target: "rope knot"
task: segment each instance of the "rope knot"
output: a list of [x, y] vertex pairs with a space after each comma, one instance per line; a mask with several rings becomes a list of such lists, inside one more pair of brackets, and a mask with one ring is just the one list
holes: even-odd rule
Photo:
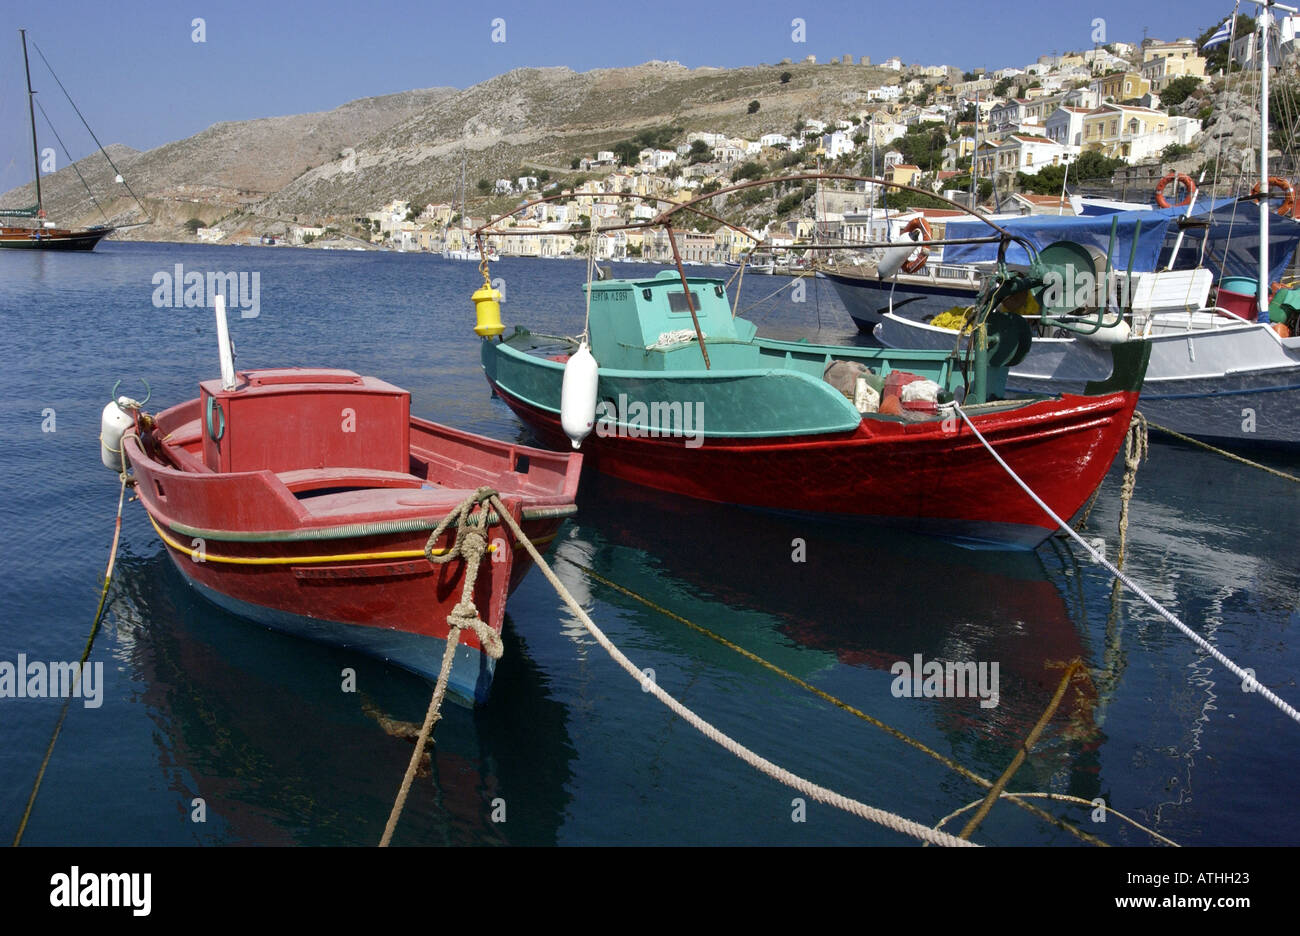
[[[488, 550], [487, 528], [489, 519], [486, 503], [496, 497], [496, 491], [487, 487], [480, 487], [444, 517], [431, 533], [425, 547], [425, 556], [434, 565], [446, 564], [457, 558], [465, 560], [465, 567], [461, 599], [447, 617], [449, 643], [454, 632], [464, 629], [472, 631], [477, 637], [483, 652], [495, 661], [503, 656], [503, 646], [499, 635], [481, 619], [473, 599], [473, 595], [482, 561]], [[456, 524], [453, 542], [441, 555], [435, 553], [435, 545], [452, 522]]]
[[[445, 564], [457, 558], [468, 558], [465, 553], [465, 534], [475, 530], [485, 550], [487, 541], [482, 532], [487, 526], [486, 508], [481, 507], [497, 494], [492, 488], [481, 487], [454, 508], [437, 524], [426, 542], [424, 551], [427, 559], [433, 564]], [[452, 544], [440, 556], [435, 551], [436, 545], [453, 521], [456, 525]]]

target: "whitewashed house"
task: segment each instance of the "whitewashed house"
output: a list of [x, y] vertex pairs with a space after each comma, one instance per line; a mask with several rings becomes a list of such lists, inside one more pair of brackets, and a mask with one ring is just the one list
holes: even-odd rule
[[821, 144], [827, 155], [832, 159], [852, 153], [855, 149], [855, 145], [850, 135], [842, 130], [822, 135]]
[[1014, 97], [995, 105], [991, 108], [989, 116], [989, 128], [991, 132], [998, 132], [1025, 123], [1027, 108], [1030, 102], [1026, 99]]
[[996, 147], [994, 170], [999, 173], [1036, 175], [1044, 166], [1059, 165], [1064, 158], [1072, 158], [1079, 147], [1063, 145], [1045, 137], [1011, 134]]
[[1068, 146], [1082, 146], [1084, 118], [1090, 111], [1088, 107], [1060, 106], [1045, 120], [1044, 135], [1054, 142]]

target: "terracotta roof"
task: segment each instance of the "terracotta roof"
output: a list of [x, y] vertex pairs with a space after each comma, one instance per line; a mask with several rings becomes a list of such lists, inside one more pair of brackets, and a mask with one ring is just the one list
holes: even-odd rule
[[913, 169], [919, 171], [920, 167], [916, 165], [910, 164], [901, 163], [896, 165], [892, 168], [897, 169]]
[[1055, 144], [1053, 143], [1057, 142], [1044, 137], [1038, 136], [1013, 134], [1008, 138], [1022, 142]]

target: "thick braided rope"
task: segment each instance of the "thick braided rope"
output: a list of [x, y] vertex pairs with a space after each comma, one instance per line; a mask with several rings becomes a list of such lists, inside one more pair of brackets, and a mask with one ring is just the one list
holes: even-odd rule
[[1125, 469], [1121, 487], [1121, 504], [1118, 530], [1119, 536], [1116, 565], [1122, 568], [1125, 556], [1130, 502], [1135, 488], [1138, 469], [1142, 461], [1147, 457], [1149, 444], [1147, 424], [1145, 417], [1138, 412], [1134, 412], [1125, 440], [1125, 449], [1124, 453]]
[[890, 829], [933, 844], [949, 846], [970, 846], [974, 844], [947, 833], [937, 831], [901, 816], [854, 800], [805, 779], [769, 761], [728, 736], [684, 706], [641, 672], [603, 633], [580, 606], [496, 497], [491, 501], [512, 533], [523, 545], [565, 604], [606, 652], [630, 675], [672, 711], [706, 737], [759, 771], [809, 797]]
[[1014, 471], [979, 431], [961, 406], [954, 404], [962, 419], [986, 449], [1016, 483], [1050, 518], [1088, 553], [1092, 559], [1105, 568], [1166, 620], [1177, 628], [1242, 681], [1243, 688], [1257, 692], [1293, 720], [1300, 724], [1300, 712], [1263, 685], [1164, 607], [1121, 570], [1111, 563], [1064, 522]]
[[[503, 646], [499, 635], [479, 617], [473, 598], [473, 592], [477, 579], [480, 564], [488, 546], [483, 527], [485, 522], [484, 511], [474, 513], [474, 509], [496, 495], [490, 487], [480, 487], [444, 517], [432, 531], [425, 545], [425, 556], [432, 564], [445, 564], [457, 558], [464, 559], [465, 567], [461, 599], [448, 616], [447, 623], [452, 630], [462, 628], [472, 630], [477, 637], [484, 652], [492, 659], [500, 659], [503, 653]], [[453, 543], [441, 555], [434, 552], [437, 542], [454, 520], [456, 525]]]
[[[439, 718], [462, 629], [470, 629], [477, 635], [484, 653], [494, 660], [502, 657], [503, 647], [499, 635], [481, 621], [472, 597], [482, 559], [487, 550], [487, 541], [482, 528], [484, 520], [483, 510], [473, 516], [472, 510], [490, 497], [499, 504], [492, 490], [485, 487], [479, 489], [449, 513], [435, 528], [425, 547], [426, 556], [433, 564], [444, 564], [457, 555], [465, 561], [461, 599], [447, 617], [448, 633], [438, 678], [422, 726], [379, 845], [384, 848], [389, 846], [434, 726]], [[453, 519], [457, 522], [454, 545], [440, 556], [433, 553], [436, 542]]]
[[459, 636], [459, 628], [453, 626], [449, 631], [439, 676], [414, 749], [378, 847], [388, 847], [391, 841], [435, 723], [440, 717], [440, 710], [449, 680]]

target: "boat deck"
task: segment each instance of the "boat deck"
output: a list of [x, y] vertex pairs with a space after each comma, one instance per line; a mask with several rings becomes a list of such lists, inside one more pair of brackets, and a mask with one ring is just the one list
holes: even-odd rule
[[[457, 458], [455, 453], [438, 452], [415, 444], [421, 437], [432, 443], [433, 423], [411, 420], [410, 472], [385, 471], [371, 468], [327, 467], [275, 472], [276, 479], [285, 486], [312, 519], [339, 520], [360, 515], [417, 513], [423, 516], [446, 513], [479, 487], [492, 487], [503, 494], [545, 504], [556, 497], [554, 475], [542, 471], [531, 477], [529, 455], [514, 452], [508, 460], [510, 470], [498, 471]], [[215, 474], [203, 460], [203, 422], [196, 418], [178, 425], [161, 443], [167, 457], [178, 470], [194, 474]]]

